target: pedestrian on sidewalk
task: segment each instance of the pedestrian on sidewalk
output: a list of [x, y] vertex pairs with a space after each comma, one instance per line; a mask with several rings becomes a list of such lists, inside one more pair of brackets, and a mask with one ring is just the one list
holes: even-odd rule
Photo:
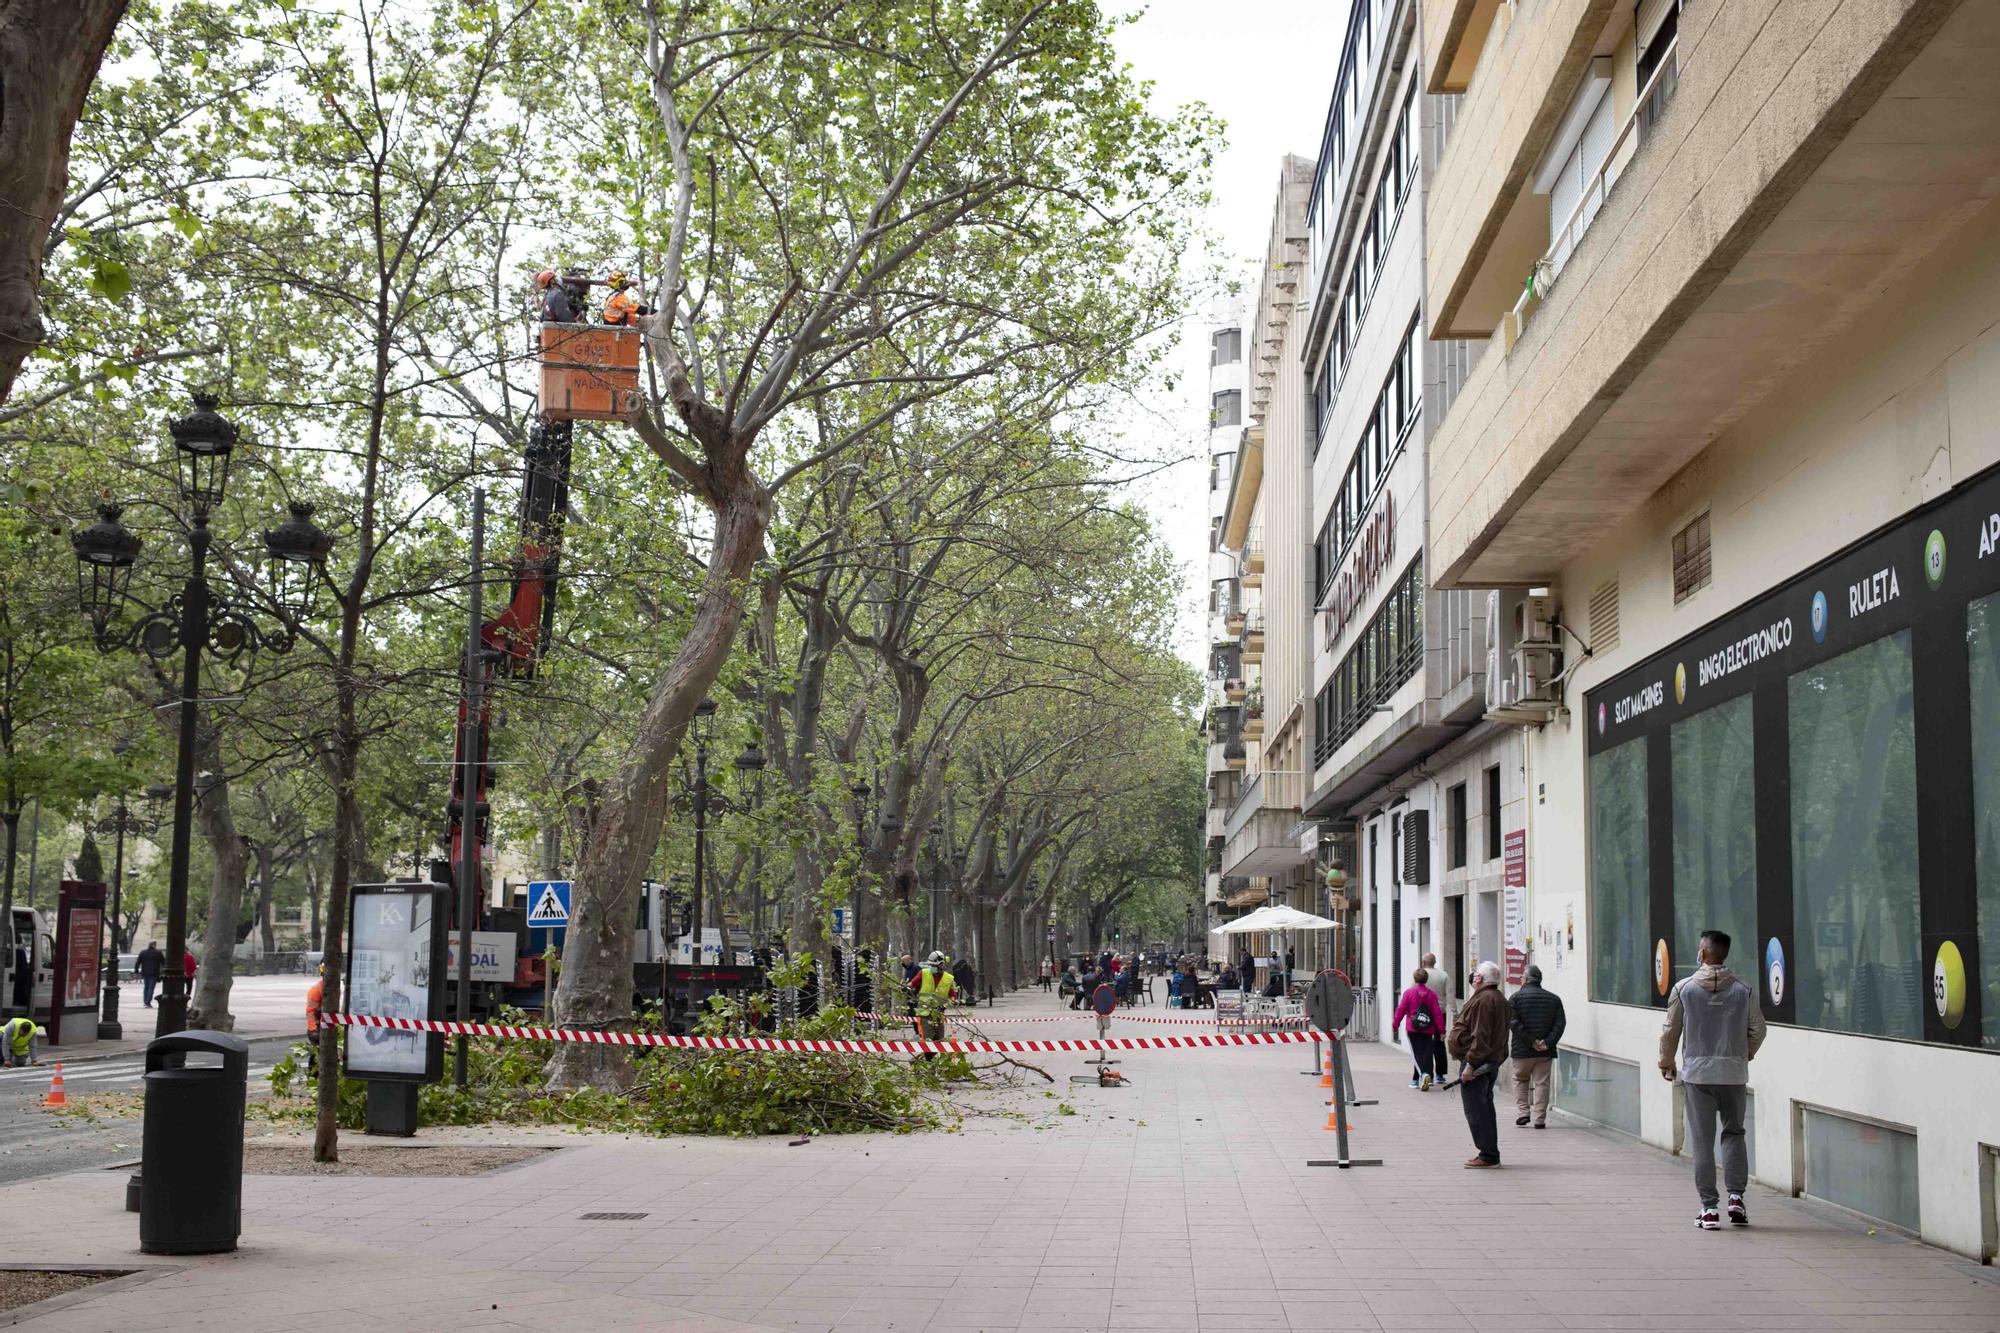
[[4, 1039], [4, 1046], [0, 1046], [0, 1050], [4, 1050], [7, 1065], [17, 1067], [39, 1064], [36, 1044], [38, 1039], [47, 1037], [47, 1030], [25, 1017], [15, 1017], [0, 1025], [0, 1039]]
[[1447, 1039], [1449, 1055], [1462, 1062], [1460, 1081], [1461, 1102], [1477, 1153], [1463, 1164], [1470, 1169], [1497, 1168], [1500, 1164], [1494, 1097], [1499, 1066], [1506, 1059], [1510, 1008], [1500, 989], [1501, 970], [1496, 963], [1485, 962], [1472, 975], [1473, 991], [1460, 1007]]
[[1696, 1225], [1705, 1230], [1720, 1230], [1716, 1181], [1716, 1142], [1719, 1121], [1728, 1216], [1734, 1226], [1748, 1225], [1744, 1195], [1748, 1178], [1744, 1122], [1749, 1064], [1764, 1040], [1766, 1027], [1754, 989], [1723, 966], [1732, 942], [1728, 933], [1710, 929], [1700, 935], [1697, 970], [1671, 989], [1659, 1051], [1662, 1076], [1670, 1082], [1676, 1077], [1676, 1053], [1682, 1057], [1681, 1075], [1689, 1137], [1692, 1141], [1695, 1183], [1701, 1206]]
[[1545, 1128], [1558, 1043], [1567, 1023], [1562, 999], [1542, 987], [1543, 974], [1539, 966], [1531, 965], [1526, 970], [1524, 984], [1509, 997], [1512, 1031], [1511, 1053], [1517, 1114], [1515, 1125]]
[[1421, 965], [1429, 975], [1427, 985], [1436, 995], [1440, 1012], [1448, 1021], [1452, 1012], [1450, 1001], [1451, 988], [1449, 979], [1434, 952], [1427, 951], [1422, 957]]
[[308, 1075], [316, 1078], [318, 1067], [318, 1041], [322, 1020], [325, 966], [322, 962], [318, 967], [315, 980], [307, 991], [305, 1003], [306, 1029], [308, 1056]]
[[1407, 1031], [1413, 1062], [1413, 1072], [1410, 1087], [1427, 1092], [1435, 1082], [1441, 1082], [1446, 1068], [1442, 1041], [1445, 1025], [1442, 1009], [1436, 995], [1428, 986], [1429, 973], [1419, 967], [1412, 974], [1412, 985], [1404, 990], [1392, 1019], [1392, 1039], [1400, 1028]]
[[142, 995], [143, 1007], [152, 1009], [155, 995], [164, 966], [165, 956], [156, 941], [149, 941], [147, 947], [139, 953], [135, 961], [134, 968], [142, 983]]

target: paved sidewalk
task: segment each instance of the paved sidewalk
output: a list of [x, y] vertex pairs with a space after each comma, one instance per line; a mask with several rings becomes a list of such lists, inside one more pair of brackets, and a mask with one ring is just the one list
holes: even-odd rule
[[[1504, 1170], [1472, 1173], [1455, 1095], [1408, 1091], [1400, 1049], [1354, 1047], [1362, 1095], [1382, 1102], [1355, 1111], [1355, 1151], [1388, 1164], [1345, 1172], [1304, 1166], [1333, 1150], [1305, 1046], [1143, 1053], [1122, 1061], [1134, 1087], [1030, 1090], [1003, 1099], [1015, 1117], [980, 1116], [958, 1134], [740, 1141], [571, 1136], [549, 1158], [475, 1179], [249, 1178], [241, 1254], [184, 1265], [145, 1285], [89, 1296], [23, 1326], [43, 1330], [366, 1328], [370, 1329], [909, 1330], [1086, 1330], [1685, 1329], [2000, 1330], [2000, 1279], [1952, 1254], [1834, 1222], [1754, 1186], [1749, 1231], [1698, 1232], [1685, 1164], [1610, 1136], [1566, 1124], [1538, 1133], [1502, 1123]], [[139, 1263], [135, 1219], [117, 1210], [122, 1175], [95, 1173], [0, 1189], [0, 1235], [10, 1259]], [[991, 1012], [1057, 1013], [1054, 1001], [1035, 992]], [[1061, 1079], [1087, 1068], [1078, 1056], [1035, 1057]], [[1069, 1033], [1064, 1025], [993, 1026], [992, 1035]], [[581, 1220], [596, 1211], [646, 1213], [629, 1223]]]

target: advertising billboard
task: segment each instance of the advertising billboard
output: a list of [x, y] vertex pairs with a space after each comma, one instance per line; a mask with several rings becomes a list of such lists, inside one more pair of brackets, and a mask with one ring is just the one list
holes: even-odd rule
[[[439, 1019], [449, 983], [445, 967], [445, 890], [428, 884], [405, 882], [355, 886], [350, 900], [349, 943], [345, 1004], [348, 1013], [392, 1018]], [[353, 1077], [424, 1082], [435, 1081], [442, 1076], [443, 1039], [440, 1035], [360, 1026], [347, 1030], [343, 1071]]]

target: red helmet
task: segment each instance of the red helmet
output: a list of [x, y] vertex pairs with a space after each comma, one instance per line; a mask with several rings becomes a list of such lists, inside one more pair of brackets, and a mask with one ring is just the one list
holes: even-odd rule
[[539, 290], [545, 289], [555, 280], [555, 273], [553, 269], [544, 269], [536, 274], [534, 280], [535, 287]]

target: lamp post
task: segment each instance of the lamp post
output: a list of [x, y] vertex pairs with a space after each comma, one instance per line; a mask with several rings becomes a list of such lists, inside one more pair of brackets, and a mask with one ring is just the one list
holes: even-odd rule
[[[185, 1029], [189, 980], [184, 967], [201, 662], [205, 651], [226, 665], [261, 647], [283, 654], [294, 645], [293, 625], [308, 614], [333, 542], [312, 520], [312, 506], [295, 503], [286, 522], [264, 534], [270, 573], [270, 599], [287, 618], [273, 631], [262, 630], [246, 607], [219, 595], [207, 584], [207, 558], [212, 539], [209, 517], [224, 497], [231, 457], [239, 437], [238, 428], [219, 413], [214, 395], [195, 394], [195, 411], [170, 423], [179, 493], [192, 515], [187, 536], [191, 568], [181, 589], [164, 608], [147, 609], [127, 592], [142, 541], [121, 523], [123, 507], [109, 501], [98, 506], [98, 521], [70, 537], [78, 561], [79, 599], [92, 624], [97, 650], [134, 649], [160, 663], [182, 654], [168, 906], [167, 951], [156, 1035], [165, 1036]], [[141, 617], [127, 630], [115, 634], [112, 621], [129, 601]]]
[[[143, 814], [132, 809], [123, 794], [119, 795], [108, 814], [93, 825], [94, 831], [115, 835], [114, 865], [111, 880], [112, 896], [110, 910], [111, 965], [105, 972], [97, 1035], [99, 1040], [119, 1040], [123, 1034], [119, 1017], [120, 997], [119, 973], [120, 923], [122, 919], [122, 888], [125, 877], [123, 856], [125, 836], [129, 832], [149, 834], [157, 830], [159, 823], [158, 809], [171, 794], [171, 789], [162, 784], [148, 787], [145, 792], [147, 808]], [[130, 742], [121, 741], [113, 745], [114, 754], [122, 755], [131, 749]]]
[[928, 952], [935, 952], [937, 948], [939, 901], [943, 871], [942, 839], [944, 831], [941, 822], [935, 820], [930, 824], [926, 843], [929, 917]]
[[709, 795], [707, 769], [708, 747], [718, 706], [714, 700], [704, 697], [697, 706], [691, 725], [696, 744], [694, 785], [690, 794], [695, 820], [695, 837], [691, 913], [691, 964], [700, 965], [705, 915], [706, 839], [706, 818], [709, 806]]
[[[732, 763], [739, 773], [751, 775], [752, 787], [752, 807], [760, 819], [763, 800], [763, 771], [767, 765], [767, 759], [759, 744], [760, 733], [753, 729], [741, 752]], [[761, 947], [756, 940], [763, 928], [763, 853], [761, 829], [753, 849], [752, 882], [752, 948]]]

